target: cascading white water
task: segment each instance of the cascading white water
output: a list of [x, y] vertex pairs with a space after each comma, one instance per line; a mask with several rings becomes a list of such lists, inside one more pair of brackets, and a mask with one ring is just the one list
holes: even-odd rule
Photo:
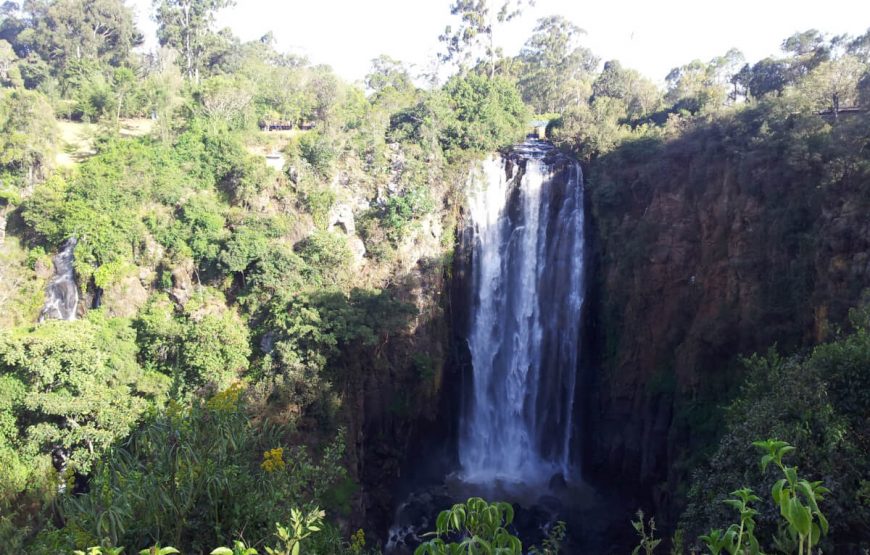
[[74, 252], [77, 242], [76, 238], [70, 238], [64, 244], [62, 249], [53, 259], [55, 273], [48, 284], [45, 303], [39, 315], [39, 322], [49, 319], [70, 320], [75, 320], [76, 316], [79, 298], [78, 288], [75, 282], [75, 277], [73, 265], [74, 261]]
[[471, 257], [471, 299], [470, 324], [467, 338], [472, 360], [472, 388], [462, 416], [458, 450], [464, 480], [471, 482], [500, 481], [527, 484], [545, 481], [558, 472], [567, 477], [571, 474], [574, 401], [580, 344], [580, 328], [584, 289], [583, 184], [579, 164], [562, 158], [550, 164], [544, 159], [552, 147], [533, 140], [514, 151], [526, 168], [519, 183], [507, 178], [507, 161], [497, 157], [484, 162], [481, 176], [473, 179], [469, 201], [473, 241]]

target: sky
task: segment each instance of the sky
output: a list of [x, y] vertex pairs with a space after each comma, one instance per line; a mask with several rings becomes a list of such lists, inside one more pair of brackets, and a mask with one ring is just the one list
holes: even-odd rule
[[[516, 54], [530, 34], [538, 17], [561, 14], [587, 32], [581, 41], [603, 60], [619, 59], [623, 66], [634, 68], [660, 84], [671, 69], [697, 59], [708, 61], [734, 47], [740, 49], [750, 63], [778, 53], [782, 40], [795, 32], [813, 28], [831, 34], [863, 34], [870, 26], [870, 0], [594, 0], [537, 0], [534, 7], [525, 9], [523, 16], [497, 31], [496, 42], [509, 54]], [[438, 36], [451, 21], [449, 10], [450, 0], [237, 0], [235, 6], [224, 10], [218, 15], [217, 28], [229, 27], [244, 40], [254, 40], [272, 30], [280, 50], [307, 56], [312, 63], [330, 64], [338, 74], [350, 81], [360, 81], [370, 68], [372, 59], [383, 53], [403, 61], [421, 70], [431, 64], [439, 49]], [[133, 0], [141, 26], [152, 42], [155, 25], [150, 19], [151, 0]]]

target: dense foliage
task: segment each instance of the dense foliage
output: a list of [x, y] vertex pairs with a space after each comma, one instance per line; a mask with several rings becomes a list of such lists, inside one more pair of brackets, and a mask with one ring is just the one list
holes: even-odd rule
[[[312, 539], [322, 552], [363, 552], [364, 535], [346, 543], [330, 517], [351, 514], [360, 459], [339, 440], [329, 443], [341, 426], [359, 430], [363, 416], [350, 410], [367, 379], [397, 379], [402, 411], [420, 412], [407, 402], [412, 391], [432, 392], [437, 356], [392, 343], [411, 342], [416, 310], [394, 269], [417, 261], [422, 243], [434, 260], [441, 259], [442, 242], [422, 235], [421, 222], [441, 210], [469, 157], [510, 144], [522, 135], [528, 114], [513, 82], [472, 73], [454, 77], [444, 89], [418, 90], [402, 63], [383, 57], [375, 60], [364, 91], [339, 79], [330, 69], [277, 51], [271, 36], [247, 43], [212, 27], [216, 13], [229, 2], [157, 0], [154, 4], [160, 50], [144, 54], [130, 7], [121, 0], [58, 1], [4, 5], [0, 19], [0, 129], [3, 139], [0, 179], [2, 273], [16, 287], [0, 296], [6, 325], [0, 337], [0, 461], [5, 469], [0, 484], [0, 539], [5, 547], [46, 554], [115, 546], [139, 549], [158, 544], [196, 552], [239, 539], [260, 547], [282, 521], [285, 547], [293, 549], [291, 508], [311, 515], [318, 504], [331, 515]], [[52, 267], [49, 255], [70, 236], [78, 239], [73, 260], [82, 320], [34, 324]], [[268, 167], [263, 156], [275, 152], [283, 156], [284, 167]], [[272, 134], [257, 130], [277, 123], [286, 129]], [[420, 359], [434, 369], [420, 373]]]
[[[271, 33], [249, 43], [213, 25], [226, 0], [153, 0], [159, 49], [146, 53], [130, 6], [122, 0], [45, 0], [0, 6], [0, 225], [0, 523], [0, 547], [34, 554], [169, 546], [196, 553], [224, 544], [241, 554], [267, 546], [270, 553], [364, 553], [365, 508], [357, 492], [365, 456], [392, 438], [365, 436], [372, 421], [380, 434], [409, 429], [408, 421], [433, 413], [443, 360], [440, 295], [440, 278], [447, 273], [469, 162], [524, 138], [537, 111], [557, 145], [607, 169], [633, 164], [641, 178], [659, 170], [639, 162], [651, 153], [715, 158], [725, 149], [745, 153], [744, 173], [758, 170], [757, 160], [782, 159], [784, 171], [760, 180], [764, 193], [782, 205], [789, 230], [804, 224], [800, 209], [815, 197], [791, 198], [771, 184], [797, 179], [860, 185], [868, 180], [866, 116], [847, 109], [868, 106], [870, 36], [829, 38], [813, 30], [784, 40], [784, 57], [747, 64], [738, 51], [675, 68], [667, 77], [667, 91], [615, 60], [603, 64], [580, 41], [584, 31], [559, 15], [540, 19], [519, 55], [507, 58], [494, 44], [503, 23], [520, 16], [524, 2], [455, 1], [449, 7], [458, 24], [444, 31], [442, 59], [456, 70], [441, 87], [436, 69], [423, 89], [402, 62], [383, 56], [374, 60], [363, 89], [300, 57], [278, 51]], [[708, 467], [717, 491], [763, 486], [761, 477], [747, 478], [749, 440], [776, 435], [799, 447], [799, 463], [819, 472], [831, 489], [832, 536], [854, 543], [868, 533], [866, 406], [867, 331], [863, 323], [852, 334], [820, 347], [806, 358], [748, 358], [748, 381], [728, 412], [729, 428]], [[520, 553], [522, 543], [510, 533], [511, 507], [474, 499], [438, 516], [436, 537], [420, 549], [431, 554], [489, 545], [491, 552]], [[36, 322], [52, 268], [50, 253], [75, 236], [75, 283], [81, 298], [77, 320]], [[710, 526], [721, 516], [697, 478], [685, 526]], [[791, 274], [770, 283], [785, 316], [803, 297]], [[596, 206], [615, 207], [634, 191], [617, 181], [595, 184]], [[626, 260], [640, 256], [642, 232], [625, 238]], [[538, 553], [556, 553], [565, 527], [551, 536]], [[758, 529], [770, 530], [772, 506], [763, 506]]]
[[[779, 437], [796, 447], [796, 465], [825, 483], [832, 493], [826, 497], [826, 513], [831, 523], [831, 535], [839, 546], [860, 545], [869, 535], [870, 509], [867, 493], [867, 477], [870, 470], [867, 403], [865, 398], [870, 374], [870, 337], [867, 314], [855, 311], [853, 315], [854, 331], [817, 347], [807, 356], [782, 357], [773, 350], [765, 356], [756, 355], [745, 360], [749, 372], [740, 394], [727, 408], [726, 431], [709, 463], [695, 474], [683, 526], [694, 531], [721, 522], [727, 507], [721, 503], [723, 493], [747, 485], [757, 492], [769, 491], [774, 483], [772, 476], [755, 472], [751, 464], [757, 452], [749, 445], [757, 437]], [[767, 500], [758, 506], [757, 522], [762, 534], [772, 539], [777, 533], [778, 507]]]

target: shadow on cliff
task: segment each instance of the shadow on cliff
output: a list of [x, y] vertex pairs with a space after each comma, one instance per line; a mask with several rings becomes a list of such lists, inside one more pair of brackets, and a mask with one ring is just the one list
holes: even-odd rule
[[592, 254], [589, 302], [589, 339], [594, 370], [589, 376], [586, 467], [597, 480], [640, 490], [666, 529], [680, 514], [689, 471], [708, 458], [721, 430], [721, 407], [733, 397], [744, 375], [738, 358], [777, 344], [785, 352], [807, 348], [825, 339], [845, 318], [870, 279], [870, 194], [870, 158], [866, 136], [866, 115], [832, 124], [813, 114], [780, 114], [771, 106], [758, 106], [702, 121], [688, 122], [671, 139], [649, 138], [630, 141], [592, 162], [588, 172]]

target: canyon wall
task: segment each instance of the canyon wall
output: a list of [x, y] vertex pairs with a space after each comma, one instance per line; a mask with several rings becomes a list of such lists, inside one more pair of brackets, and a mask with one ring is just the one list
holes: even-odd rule
[[595, 354], [588, 370], [589, 391], [585, 405], [587, 470], [605, 481], [642, 486], [659, 513], [666, 519], [675, 518], [688, 470], [707, 456], [719, 432], [721, 407], [733, 396], [743, 374], [739, 357], [776, 346], [781, 352], [793, 352], [825, 340], [846, 321], [849, 309], [859, 304], [870, 284], [870, 158], [867, 136], [859, 131], [860, 121], [846, 122], [833, 129], [824, 121], [785, 121], [767, 137], [763, 115], [749, 113], [744, 117], [702, 124], [675, 137], [632, 141], [591, 163], [588, 177], [594, 264], [590, 272], [590, 339]]

